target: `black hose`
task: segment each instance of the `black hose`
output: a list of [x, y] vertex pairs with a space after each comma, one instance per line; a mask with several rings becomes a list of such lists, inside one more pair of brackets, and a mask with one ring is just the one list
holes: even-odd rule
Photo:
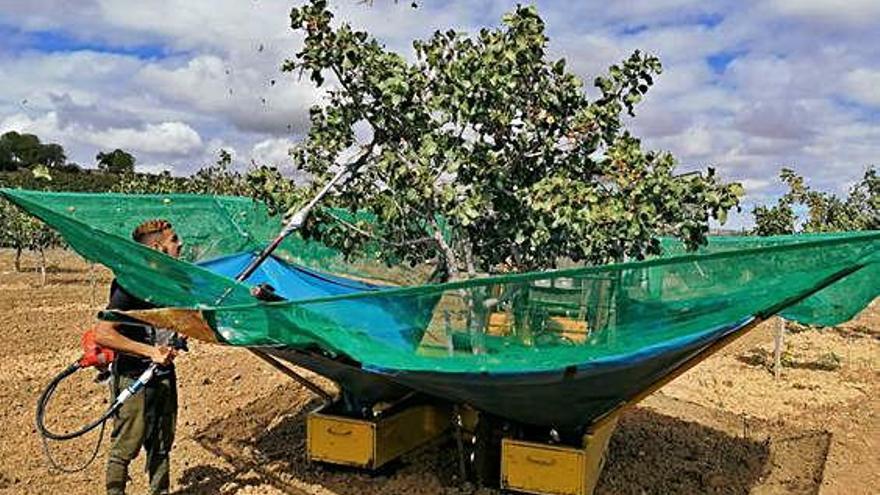
[[[80, 369], [79, 363], [74, 363], [55, 376], [39, 397], [36, 410], [36, 426], [41, 436], [44, 452], [50, 464], [55, 468], [66, 473], [74, 473], [86, 469], [96, 458], [102, 442], [106, 421], [119, 409], [119, 404], [115, 403], [98, 419], [74, 432], [61, 434], [50, 431], [45, 425], [45, 410], [59, 384], [65, 379]], [[50, 453], [48, 440], [67, 440], [79, 437], [98, 427], [101, 426], [100, 435], [90, 458], [86, 463], [76, 468], [66, 468], [55, 462]]]
[[36, 412], [36, 425], [41, 435], [52, 440], [69, 440], [83, 435], [101, 425], [117, 411], [119, 405], [115, 403], [99, 418], [76, 431], [69, 433], [60, 434], [49, 431], [45, 426], [44, 421], [46, 406], [60, 383], [62, 381], [80, 369], [81, 367], [78, 363], [74, 363], [56, 376], [45, 389], [38, 400]]
[[52, 467], [64, 473], [70, 474], [80, 472], [86, 469], [96, 459], [103, 441], [106, 422], [103, 422], [101, 426], [98, 439], [88, 460], [85, 461], [82, 465], [72, 468], [60, 465], [52, 456], [49, 445], [49, 438], [41, 435], [42, 447], [47, 460]]

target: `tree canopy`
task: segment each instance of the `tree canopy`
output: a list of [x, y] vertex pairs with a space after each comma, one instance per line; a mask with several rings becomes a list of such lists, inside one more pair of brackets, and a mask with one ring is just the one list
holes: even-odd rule
[[111, 152], [99, 152], [96, 156], [96, 161], [99, 169], [109, 173], [118, 174], [133, 173], [136, 160], [134, 156], [123, 150], [117, 148]]
[[676, 161], [670, 153], [643, 150], [640, 140], [626, 129], [623, 117], [631, 115], [662, 69], [658, 58], [637, 51], [594, 81], [599, 97], [589, 98], [580, 79], [569, 71], [564, 59], [549, 60], [544, 23], [534, 7], [518, 7], [504, 17], [500, 29], [483, 29], [473, 37], [450, 30], [413, 43], [415, 61], [390, 51], [368, 33], [344, 24], [336, 25], [325, 0], [314, 0], [291, 11], [291, 29], [305, 33], [304, 48], [283, 66], [284, 71], [306, 73], [317, 86], [328, 85], [326, 102], [310, 109], [311, 126], [306, 140], [292, 152], [296, 164], [314, 177], [314, 191], [343, 165], [357, 171], [326, 203], [375, 215], [377, 222], [335, 229], [329, 210], [319, 211], [304, 228], [304, 234], [353, 254], [366, 243], [380, 237], [386, 258], [417, 263], [438, 257], [452, 278], [464, 272], [552, 268], [562, 258], [591, 263], [643, 257], [660, 251], [657, 235], [676, 235], [693, 248], [705, 241], [710, 217], [723, 221], [729, 209], [737, 206], [742, 187], [723, 183], [710, 167], [705, 173], [675, 175]]
[[44, 165], [48, 167], [59, 167], [64, 165], [66, 161], [66, 156], [62, 146], [54, 143], [42, 143], [39, 137], [33, 134], [22, 134], [15, 131], [9, 131], [0, 136], [0, 171], [13, 171], [20, 167], [29, 168], [38, 165]]
[[[759, 235], [778, 235], [782, 234], [865, 230], [880, 230], [880, 178], [875, 167], [869, 167], [861, 180], [850, 189], [846, 197], [841, 198], [834, 194], [815, 190], [806, 184], [805, 179], [788, 168], [783, 168], [780, 173], [780, 178], [789, 189], [774, 205], [758, 206], [752, 210], [755, 222], [754, 234]], [[795, 210], [798, 207], [806, 211], [806, 216], [799, 225], [798, 216]]]

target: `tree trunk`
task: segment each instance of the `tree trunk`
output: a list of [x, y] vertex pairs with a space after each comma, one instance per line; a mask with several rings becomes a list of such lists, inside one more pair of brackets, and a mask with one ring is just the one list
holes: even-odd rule
[[[465, 330], [470, 336], [471, 351], [475, 354], [481, 354], [485, 352], [483, 335], [486, 313], [486, 309], [480, 305], [484, 298], [478, 297], [478, 289], [468, 289], [462, 288], [457, 291], [466, 305], [465, 312]], [[463, 275], [460, 271], [455, 250], [446, 242], [438, 225], [433, 221], [434, 231], [433, 236], [443, 256], [443, 261], [446, 265], [449, 281], [456, 281], [469, 278], [467, 274]]]
[[476, 272], [472, 248], [469, 237], [465, 237], [463, 244], [463, 248], [465, 255], [465, 261], [467, 273], [469, 278], [476, 278]]
[[39, 256], [39, 262], [41, 281], [41, 286], [45, 286], [47, 281], [46, 272], [46, 261], [45, 252], [43, 248], [38, 248]]
[[438, 225], [434, 221], [433, 224], [435, 229], [433, 235], [443, 255], [443, 261], [445, 262], [447, 269], [447, 275], [450, 281], [460, 280], [460, 273], [458, 267], [458, 263], [454, 252], [443, 237], [443, 235]]
[[16, 272], [21, 272], [21, 260], [22, 250], [20, 247], [16, 247], [16, 252], [14, 262], [14, 267]]

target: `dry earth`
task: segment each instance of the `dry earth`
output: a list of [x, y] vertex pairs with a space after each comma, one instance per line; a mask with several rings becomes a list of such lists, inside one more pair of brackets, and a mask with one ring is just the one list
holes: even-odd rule
[[[625, 415], [611, 442], [607, 463], [596, 492], [601, 494], [780, 493], [875, 494], [880, 483], [880, 386], [877, 379], [880, 354], [880, 305], [877, 301], [855, 320], [837, 329], [800, 331], [786, 335], [785, 369], [777, 381], [765, 364], [772, 345], [773, 322], [761, 326], [662, 389]], [[304, 416], [318, 402], [311, 394], [242, 350], [195, 344], [191, 352], [178, 360], [180, 400], [178, 435], [173, 452], [173, 493], [272, 494], [492, 494], [494, 490], [476, 489], [457, 480], [455, 452], [449, 441], [436, 443], [375, 474], [306, 463], [304, 455]], [[90, 494], [102, 491], [104, 446], [97, 462], [80, 474], [62, 474], [47, 467], [34, 426], [33, 409], [38, 395], [51, 376], [78, 357], [79, 335], [103, 304], [110, 276], [106, 270], [90, 267], [74, 255], [63, 251], [50, 252], [49, 284], [41, 288], [31, 259], [25, 259], [26, 273], [13, 273], [11, 252], [0, 250], [0, 331], [6, 350], [0, 369], [0, 494]], [[56, 429], [73, 428], [106, 408], [107, 390], [82, 373], [61, 388], [49, 414]], [[93, 434], [81, 440], [52, 446], [54, 455], [70, 464], [86, 459], [98, 435]], [[143, 456], [133, 468], [133, 493], [144, 492]]]

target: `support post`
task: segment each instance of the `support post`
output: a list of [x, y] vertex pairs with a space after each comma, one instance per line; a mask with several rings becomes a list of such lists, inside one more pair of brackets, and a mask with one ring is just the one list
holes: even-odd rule
[[96, 305], [96, 272], [95, 263], [89, 263], [90, 290], [90, 306], [93, 307]]
[[782, 317], [777, 317], [777, 325], [774, 332], [774, 376], [777, 380], [781, 377], [782, 365], [781, 359], [782, 357], [782, 351], [784, 343], [785, 321]]

